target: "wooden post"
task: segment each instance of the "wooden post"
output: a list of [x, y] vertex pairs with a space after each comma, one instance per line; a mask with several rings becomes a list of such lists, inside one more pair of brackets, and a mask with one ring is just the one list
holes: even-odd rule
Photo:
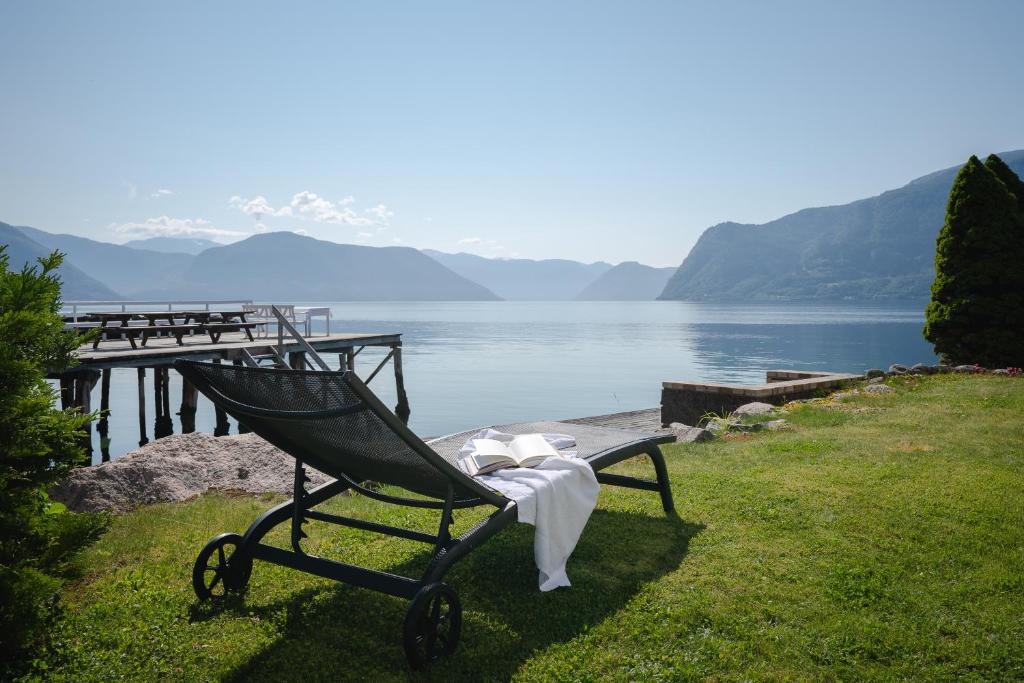
[[154, 388], [156, 393], [157, 413], [156, 423], [154, 427], [154, 436], [161, 438], [174, 434], [174, 423], [171, 419], [171, 377], [167, 365], [159, 368], [154, 368], [153, 372], [156, 379]]
[[[237, 420], [238, 430], [239, 434], [249, 433], [251, 431], [241, 420]], [[237, 359], [232, 362], [236, 366], [241, 366], [245, 363], [240, 359]]]
[[138, 410], [140, 434], [139, 447], [143, 446], [149, 442], [147, 435], [146, 426], [145, 395], [145, 380], [146, 370], [143, 366], [137, 369], [138, 379], [138, 399], [139, 405]]
[[182, 433], [193, 433], [195, 430], [195, 418], [197, 410], [198, 392], [194, 385], [186, 378], [182, 377], [182, 400], [179, 413], [181, 423]]
[[72, 406], [74, 397], [74, 376], [70, 374], [62, 374], [59, 379], [61, 406], [62, 410], [66, 410]]
[[[91, 391], [100, 372], [93, 370], [87, 370], [76, 373], [75, 386], [74, 405], [80, 409], [83, 414], [91, 413]], [[91, 465], [92, 457], [92, 423], [88, 422], [83, 427], [85, 434], [82, 439], [82, 443], [86, 451], [86, 463]]]
[[[229, 432], [229, 424], [226, 413], [219, 407], [215, 405], [215, 413], [216, 419], [214, 431], [214, 436], [218, 437], [227, 435]], [[215, 359], [214, 363], [219, 364], [221, 363], [221, 359]]]
[[306, 368], [305, 355], [305, 351], [293, 351], [289, 353], [289, 364], [291, 368], [301, 370]]
[[355, 350], [353, 346], [352, 348], [348, 348], [345, 352], [346, 362], [346, 369], [350, 371], [354, 372], [355, 368]]
[[111, 373], [112, 369], [108, 368], [102, 371], [101, 388], [101, 417], [97, 426], [97, 431], [99, 435], [102, 462], [106, 462], [110, 460], [110, 454], [109, 450], [110, 446], [108, 416], [109, 418], [109, 400]]
[[393, 353], [393, 360], [395, 376], [395, 381], [397, 397], [397, 403], [395, 409], [395, 413], [403, 422], [407, 424], [411, 413], [404, 385], [404, 378], [402, 364], [402, 352], [401, 344], [399, 343], [391, 346]]

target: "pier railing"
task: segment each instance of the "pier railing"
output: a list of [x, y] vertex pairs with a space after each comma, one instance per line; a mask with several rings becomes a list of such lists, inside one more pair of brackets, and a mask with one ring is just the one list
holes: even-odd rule
[[211, 306], [246, 305], [254, 304], [252, 299], [224, 299], [222, 300], [127, 300], [105, 301], [64, 301], [61, 308], [62, 314], [71, 316], [77, 323], [79, 308], [120, 307], [121, 312], [128, 312], [128, 306], [143, 306], [165, 308], [169, 311], [186, 306], [191, 307], [202, 306], [206, 310], [211, 310]]

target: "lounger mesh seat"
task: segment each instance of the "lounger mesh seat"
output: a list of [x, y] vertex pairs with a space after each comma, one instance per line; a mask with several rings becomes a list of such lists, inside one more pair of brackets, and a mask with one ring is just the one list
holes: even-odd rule
[[[412, 600], [403, 627], [403, 642], [410, 665], [416, 669], [455, 650], [461, 629], [461, 609], [457, 594], [441, 581], [454, 562], [516, 520], [516, 504], [456, 467], [459, 449], [477, 429], [424, 442], [406, 427], [351, 371], [325, 372], [227, 365], [178, 360], [175, 368], [210, 400], [253, 431], [296, 459], [294, 497], [261, 515], [244, 534], [226, 533], [212, 539], [200, 553], [193, 570], [193, 586], [200, 600], [245, 588], [255, 558]], [[672, 512], [671, 491], [658, 444], [673, 440], [671, 436], [553, 422], [500, 425], [494, 429], [515, 434], [541, 432], [571, 433], [577, 440], [577, 454], [590, 463], [602, 483], [659, 491], [666, 512]], [[419, 580], [309, 555], [302, 547], [303, 525], [310, 520], [333, 523], [433, 544], [432, 558]], [[349, 490], [392, 504], [440, 509], [441, 517], [437, 535], [322, 512], [313, 508], [332, 497]], [[598, 472], [607, 466], [639, 454], [650, 456], [658, 478], [652, 481]], [[452, 509], [490, 505], [493, 513], [460, 537], [450, 536]], [[275, 526], [291, 520], [291, 550], [261, 543], [264, 536]], [[337, 479], [306, 492], [305, 464]], [[419, 496], [405, 497], [384, 493], [367, 481], [398, 487]]]

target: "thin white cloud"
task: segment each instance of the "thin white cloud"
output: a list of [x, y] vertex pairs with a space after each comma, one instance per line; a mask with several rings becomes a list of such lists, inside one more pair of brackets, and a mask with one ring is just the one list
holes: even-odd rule
[[485, 239], [475, 236], [471, 237], [466, 237], [459, 240], [456, 244], [475, 248], [475, 251], [486, 251], [493, 255], [505, 252], [506, 248], [496, 240], [490, 239]]
[[175, 194], [171, 190], [165, 189], [159, 189], [150, 194], [150, 198], [159, 198]]
[[394, 216], [394, 212], [389, 210], [384, 204], [378, 204], [378, 205], [365, 210], [364, 213], [369, 215], [374, 219], [376, 223], [387, 226], [388, 220]]
[[257, 221], [261, 220], [263, 216], [291, 216], [291, 209], [288, 207], [282, 207], [281, 209], [275, 210], [264, 196], [260, 195], [252, 199], [246, 199], [236, 195], [229, 198], [229, 205], [237, 208], [247, 215], [251, 215], [255, 217]]
[[131, 222], [119, 224], [110, 224], [114, 231], [133, 239], [141, 239], [153, 237], [200, 237], [210, 239], [230, 240], [248, 236], [246, 232], [224, 229], [215, 227], [208, 221], [200, 218], [196, 219], [182, 219], [163, 216], [147, 219], [142, 222]]
[[354, 202], [354, 198], [349, 196], [336, 203], [326, 199], [310, 191], [304, 191], [294, 195], [290, 203], [290, 207], [296, 215], [316, 222], [334, 224], [344, 224], [356, 226], [373, 225], [376, 221], [372, 218], [361, 216], [350, 206]]
[[262, 194], [250, 199], [236, 195], [229, 198], [229, 205], [260, 220], [265, 216], [276, 217], [294, 217], [319, 223], [348, 225], [360, 227], [371, 226], [387, 226], [394, 213], [386, 205], [380, 204], [359, 212], [352, 206], [356, 200], [351, 194], [337, 201], [329, 200], [309, 190], [295, 193], [287, 205], [275, 209]]

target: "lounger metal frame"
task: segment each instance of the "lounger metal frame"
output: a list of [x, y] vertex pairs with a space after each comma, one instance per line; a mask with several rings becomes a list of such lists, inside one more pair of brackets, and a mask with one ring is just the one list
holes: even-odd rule
[[[365, 482], [355, 481], [346, 474], [341, 463], [327, 473], [338, 478], [308, 491], [305, 464], [296, 456], [292, 499], [273, 507], [258, 517], [243, 535], [228, 533], [212, 538], [198, 555], [193, 572], [193, 586], [200, 600], [245, 589], [255, 559], [411, 600], [403, 629], [403, 643], [410, 666], [417, 669], [453, 652], [461, 632], [461, 606], [456, 593], [443, 583], [444, 576], [455, 563], [517, 519], [516, 503], [461, 471], [414, 434], [350, 371], [334, 372], [361, 398], [361, 410], [371, 410], [407, 445], [448, 479], [447, 491], [443, 499], [403, 497], [388, 494]], [[418, 579], [309, 554], [302, 546], [306, 521], [324, 522], [420, 542], [433, 546], [430, 562]], [[674, 439], [668, 435], [651, 435], [623, 432], [624, 436], [640, 437], [588, 457], [600, 483], [659, 492], [665, 513], [673, 513], [672, 495], [660, 444]], [[438, 533], [434, 534], [353, 518], [314, 509], [331, 498], [349, 491], [389, 504], [440, 510]], [[180, 360], [174, 366], [215, 404], [256, 433], [274, 440], [262, 427], [260, 418], [272, 414], [275, 420], [289, 419], [288, 414], [243, 404], [223, 394], [198, 371], [205, 366], [205, 371], [268, 373], [308, 371], [213, 365]], [[652, 459], [657, 479], [652, 481], [598, 471], [615, 463], [644, 453]], [[457, 537], [451, 536], [453, 510], [483, 505], [495, 508], [491, 514]], [[263, 539], [273, 528], [289, 521], [291, 550], [263, 543]], [[310, 419], [311, 411], [289, 413], [297, 420]], [[330, 418], [326, 411], [315, 412], [317, 418]]]

